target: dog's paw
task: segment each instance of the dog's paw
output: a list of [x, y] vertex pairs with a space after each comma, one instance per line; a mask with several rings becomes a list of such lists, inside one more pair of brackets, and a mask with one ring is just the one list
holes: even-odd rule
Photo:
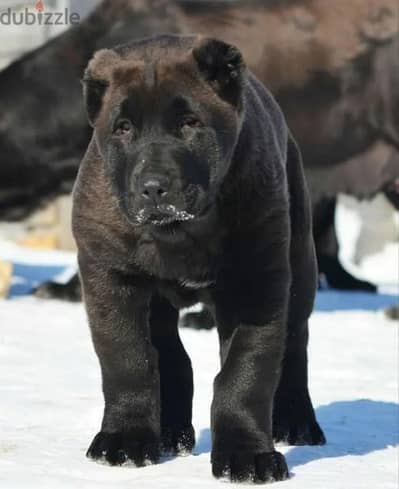
[[94, 460], [107, 462], [111, 465], [121, 465], [127, 462], [132, 462], [139, 467], [158, 462], [160, 454], [159, 439], [149, 430], [147, 431], [143, 430], [140, 432], [116, 433], [109, 433], [101, 432], [97, 434], [87, 452], [87, 457]]
[[170, 427], [162, 429], [161, 442], [161, 453], [166, 456], [185, 455], [191, 453], [194, 447], [195, 443], [195, 434], [194, 429], [191, 425], [188, 427]]
[[307, 395], [299, 395], [294, 398], [276, 401], [273, 416], [273, 437], [275, 442], [281, 442], [290, 445], [324, 445], [326, 440], [322, 430], [317, 422], [311, 402]]
[[245, 482], [264, 483], [285, 480], [289, 478], [289, 473], [284, 456], [276, 451], [266, 453], [235, 452], [231, 453], [212, 453], [212, 469], [213, 475], [217, 478], [226, 478], [233, 482]]

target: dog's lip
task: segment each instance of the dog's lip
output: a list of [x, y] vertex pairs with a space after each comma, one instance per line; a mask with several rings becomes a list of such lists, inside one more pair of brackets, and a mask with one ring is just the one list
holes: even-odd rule
[[194, 215], [186, 211], [178, 210], [175, 206], [171, 205], [165, 205], [167, 206], [158, 207], [151, 212], [146, 211], [146, 209], [142, 209], [137, 213], [136, 218], [136, 222], [139, 224], [149, 224], [160, 227], [167, 226], [174, 224], [178, 224], [184, 222], [191, 221], [196, 218]]
[[157, 217], [150, 217], [147, 221], [148, 224], [159, 227], [164, 227], [172, 225], [181, 223], [182, 221], [175, 218], [171, 216], [169, 217], [163, 217], [159, 216]]

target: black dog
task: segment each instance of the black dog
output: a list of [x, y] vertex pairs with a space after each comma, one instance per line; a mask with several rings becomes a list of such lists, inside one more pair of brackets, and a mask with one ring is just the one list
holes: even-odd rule
[[93, 340], [102, 369], [105, 410], [101, 430], [88, 450], [88, 457], [119, 465], [129, 459], [138, 465], [157, 461], [161, 452], [191, 451], [195, 442], [191, 421], [193, 386], [191, 363], [178, 336], [178, 309], [200, 301], [210, 304], [214, 311], [220, 339], [221, 370], [215, 380], [212, 408], [212, 464], [214, 476], [259, 482], [285, 479], [289, 476], [284, 457], [274, 450], [273, 439], [294, 444], [321, 444], [326, 441], [316, 421], [307, 386], [307, 359], [308, 319], [312, 310], [317, 278], [310, 209], [299, 151], [273, 98], [246, 68], [239, 50], [218, 40], [164, 35], [96, 53], [85, 74], [85, 99], [94, 134], [82, 164], [74, 192], [73, 229], [78, 245], [80, 272]]

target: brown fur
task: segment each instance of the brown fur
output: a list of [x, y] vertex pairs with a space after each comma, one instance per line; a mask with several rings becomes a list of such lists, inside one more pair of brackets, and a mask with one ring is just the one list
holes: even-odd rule
[[286, 87], [299, 87], [306, 84], [314, 72], [324, 71], [333, 74], [340, 70], [350, 61], [367, 51], [369, 42], [377, 43], [386, 42], [399, 31], [399, 8], [396, 0], [334, 0], [314, 0], [301, 5], [291, 4], [268, 9], [267, 2], [257, 6], [250, 5], [233, 8], [225, 15], [187, 16], [185, 12], [178, 11], [178, 22], [183, 28], [183, 33], [198, 32], [205, 32], [222, 38], [231, 43], [240, 46], [248, 64], [259, 78], [266, 81], [272, 91], [280, 90]]
[[390, 145], [382, 141], [379, 141], [374, 144], [366, 151], [355, 157], [331, 168], [320, 168], [314, 169], [307, 174], [307, 179], [314, 198], [316, 201], [323, 197], [333, 197], [340, 193], [352, 195], [354, 194], [360, 197], [366, 198], [379, 192], [394, 175], [399, 179], [399, 163], [396, 150]]

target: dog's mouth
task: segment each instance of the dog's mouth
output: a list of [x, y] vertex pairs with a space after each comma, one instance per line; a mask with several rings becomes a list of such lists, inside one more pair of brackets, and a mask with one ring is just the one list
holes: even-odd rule
[[194, 215], [186, 211], [177, 209], [174, 205], [167, 205], [165, 206], [158, 206], [157, 208], [149, 210], [145, 209], [141, 209], [135, 216], [134, 221], [137, 226], [146, 225], [154, 226], [160, 229], [172, 230], [184, 222], [191, 221], [196, 217]]

